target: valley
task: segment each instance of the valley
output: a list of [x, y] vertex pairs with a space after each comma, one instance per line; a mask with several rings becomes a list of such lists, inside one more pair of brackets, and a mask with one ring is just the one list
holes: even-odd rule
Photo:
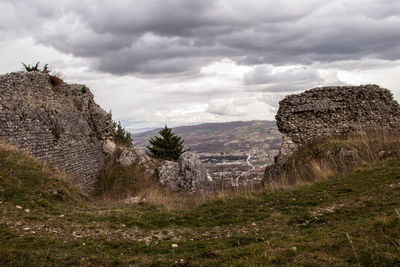
[[[275, 156], [278, 154], [281, 140], [281, 136], [276, 126], [274, 121], [235, 121], [237, 122], [217, 123], [207, 123], [198, 125], [177, 127], [172, 129], [176, 134], [182, 137], [185, 146], [191, 149], [191, 151], [197, 153], [207, 169], [209, 176], [214, 180], [218, 181], [218, 189], [231, 188], [241, 186], [247, 186], [255, 183], [259, 183], [263, 176], [265, 166], [272, 164]], [[157, 135], [160, 129], [153, 130], [133, 135], [133, 141], [135, 146], [147, 146], [149, 138]]]

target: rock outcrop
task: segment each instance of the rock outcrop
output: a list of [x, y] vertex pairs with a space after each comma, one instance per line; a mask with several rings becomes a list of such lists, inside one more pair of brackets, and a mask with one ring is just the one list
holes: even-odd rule
[[312, 89], [300, 94], [286, 96], [283, 100], [279, 102], [279, 109], [276, 116], [277, 125], [279, 130], [282, 134], [282, 142], [279, 154], [275, 160], [274, 164], [266, 169], [265, 179], [270, 179], [277, 175], [281, 167], [299, 147], [326, 137], [362, 133], [368, 133], [380, 131], [398, 131], [400, 128], [400, 105], [394, 100], [390, 91], [375, 85], [364, 85], [360, 86], [326, 87]]
[[111, 143], [106, 141], [112, 139], [113, 129], [111, 115], [103, 110], [95, 103], [93, 95], [86, 86], [77, 84], [69, 85], [47, 74], [36, 72], [17, 72], [0, 76], [0, 141], [17, 146], [40, 159], [71, 175], [74, 184], [80, 186], [87, 191], [91, 191], [96, 181], [104, 160], [105, 155], [102, 150], [102, 143], [107, 142], [106, 148], [110, 148]]
[[120, 155], [119, 156], [116, 160], [116, 162], [123, 166], [128, 166], [132, 164], [136, 164], [142, 169], [143, 169], [146, 174], [153, 175], [155, 169], [155, 165], [149, 156], [146, 150], [146, 148], [140, 147], [130, 147], [132, 148], [124, 149], [122, 150]]
[[196, 154], [189, 152], [184, 152], [179, 158], [177, 162], [169, 161], [165, 161], [163, 165], [158, 168], [159, 179], [160, 183], [166, 186], [171, 190], [176, 191], [192, 192], [196, 192], [205, 190], [208, 185], [209, 181], [207, 177], [206, 170], [204, 166]]

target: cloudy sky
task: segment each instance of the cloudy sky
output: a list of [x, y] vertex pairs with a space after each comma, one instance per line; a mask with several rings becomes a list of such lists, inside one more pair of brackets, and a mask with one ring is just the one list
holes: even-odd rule
[[107, 111], [112, 110], [114, 119], [119, 120], [133, 132], [149, 127], [185, 125], [206, 122], [261, 119], [272, 120], [277, 109], [279, 100], [288, 94], [297, 93], [316, 86], [375, 83], [392, 90], [396, 99], [400, 100], [400, 1], [396, 0], [258, 0], [59, 0], [0, 0], [0, 73], [21, 70], [21, 62], [32, 64], [38, 62], [47, 63], [68, 82], [87, 84], [95, 95], [96, 101]]

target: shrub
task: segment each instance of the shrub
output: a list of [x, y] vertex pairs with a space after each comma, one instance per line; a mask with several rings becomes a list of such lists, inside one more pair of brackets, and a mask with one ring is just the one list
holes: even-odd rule
[[88, 92], [88, 89], [84, 84], [81, 89], [82, 94], [84, 94]]
[[123, 146], [130, 147], [132, 146], [132, 138], [130, 133], [122, 126], [120, 121], [117, 122], [113, 121], [114, 133], [114, 139], [115, 143]]
[[22, 62], [21, 62], [23, 66], [25, 71], [30, 72], [38, 72], [47, 73], [45, 74], [50, 73], [50, 70], [48, 68], [48, 64], [45, 64], [42, 70], [39, 69], [39, 66], [40, 62], [38, 62], [33, 66], [32, 66], [29, 64], [27, 65]]
[[42, 70], [39, 69], [39, 66], [40, 62], [37, 62], [34, 66], [23, 64], [25, 63], [21, 62], [23, 66], [25, 71], [30, 72], [39, 72], [47, 74], [52, 73], [52, 75], [50, 75], [50, 82], [52, 85], [53, 86], [57, 86], [63, 84], [64, 82], [61, 77], [63, 76], [60, 73], [52, 71], [49, 70], [48, 65], [49, 64], [45, 64]]
[[[36, 72], [40, 71], [39, 68], [39, 63], [41, 62], [37, 62], [36, 65], [32, 66], [29, 64], [27, 65], [22, 62], [21, 62], [25, 70], [25, 71], [29, 72], [33, 72], [32, 71]], [[47, 64], [46, 65], [47, 67]]]

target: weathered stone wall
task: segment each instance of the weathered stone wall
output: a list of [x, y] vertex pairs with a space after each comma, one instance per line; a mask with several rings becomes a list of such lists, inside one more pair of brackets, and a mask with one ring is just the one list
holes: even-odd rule
[[0, 76], [0, 141], [17, 146], [42, 160], [51, 164], [60, 170], [70, 174], [75, 184], [88, 191], [92, 190], [104, 160], [104, 155], [102, 151], [102, 141], [112, 138], [112, 126], [111, 115], [104, 111], [95, 103], [92, 93], [88, 90], [82, 90], [83, 85], [70, 85], [63, 83], [56, 85], [52, 85], [50, 75], [37, 72], [17, 72]]
[[325, 137], [361, 133], [368, 133], [374, 131], [391, 131], [400, 129], [400, 105], [394, 100], [390, 91], [375, 85], [363, 85], [361, 86], [325, 87], [312, 89], [300, 94], [286, 96], [283, 100], [279, 102], [279, 109], [276, 116], [277, 125], [279, 130], [282, 134], [282, 142], [279, 154], [275, 161], [274, 166], [267, 169], [266, 176], [273, 176], [278, 171], [280, 166], [301, 146]]

